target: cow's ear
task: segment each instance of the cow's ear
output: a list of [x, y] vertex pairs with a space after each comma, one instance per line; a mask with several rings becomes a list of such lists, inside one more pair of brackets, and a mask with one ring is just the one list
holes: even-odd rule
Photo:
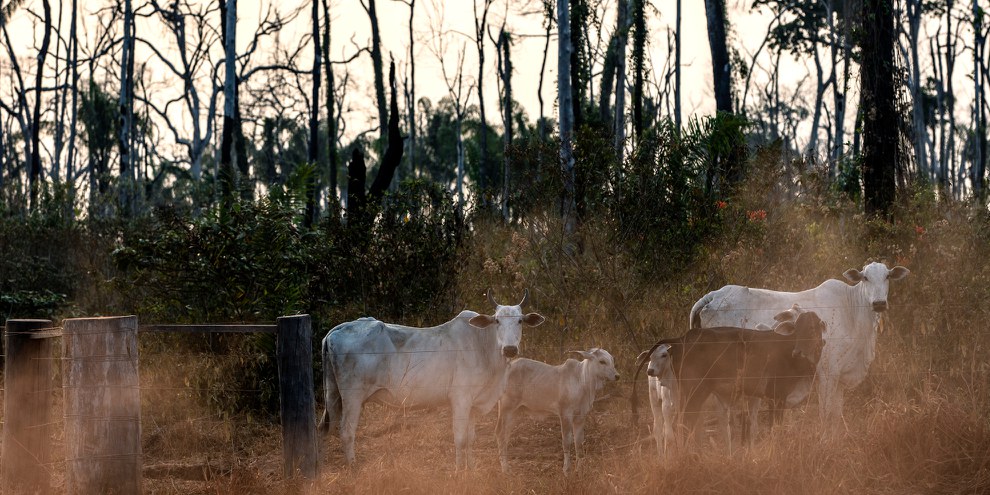
[[856, 269], [849, 269], [843, 273], [843, 276], [849, 281], [853, 283], [857, 283], [861, 281], [864, 277], [860, 271]]
[[473, 326], [479, 328], [486, 328], [496, 322], [495, 318], [493, 316], [481, 314], [471, 318], [468, 322]]
[[781, 322], [774, 326], [773, 329], [774, 332], [785, 336], [789, 336], [793, 334], [795, 330], [795, 324], [790, 321], [784, 321], [786, 322]]
[[760, 323], [756, 325], [756, 330], [765, 331], [771, 331], [772, 329], [771, 327], [763, 323]]
[[587, 359], [591, 359], [592, 354], [585, 351], [568, 351], [567, 354], [579, 360]]
[[910, 274], [910, 270], [902, 266], [896, 266], [890, 270], [888, 277], [889, 280], [899, 280], [905, 277]]
[[531, 327], [535, 327], [540, 325], [545, 321], [545, 317], [537, 313], [528, 313], [523, 317], [522, 322]]
[[649, 359], [651, 353], [650, 350], [646, 350], [641, 352], [638, 356], [636, 361], [637, 365], [637, 367], [639, 366], [647, 360]]
[[783, 311], [774, 316], [774, 320], [778, 322], [782, 322], [793, 321], [796, 319], [796, 312], [793, 308], [788, 310]]

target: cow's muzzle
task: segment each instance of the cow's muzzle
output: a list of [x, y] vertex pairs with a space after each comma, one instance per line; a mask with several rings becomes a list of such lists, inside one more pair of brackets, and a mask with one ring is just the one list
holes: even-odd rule
[[655, 369], [649, 368], [648, 367], [647, 374], [649, 376], [654, 377], [658, 375], [657, 371]]
[[508, 358], [513, 358], [517, 356], [518, 352], [518, 346], [504, 346], [502, 350], [503, 355]]
[[875, 312], [883, 312], [887, 310], [888, 309], [888, 305], [886, 301], [877, 301], [872, 303], [872, 307]]

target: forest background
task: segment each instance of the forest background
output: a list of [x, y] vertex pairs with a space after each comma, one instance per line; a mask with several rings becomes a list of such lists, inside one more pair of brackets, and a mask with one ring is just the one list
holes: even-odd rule
[[[987, 235], [987, 2], [900, 0], [734, 1], [518, 1], [428, 2], [409, 0], [282, 2], [20, 1], [0, 3], [0, 312], [7, 318], [136, 314], [147, 323], [269, 322], [284, 314], [314, 315], [314, 347], [333, 325], [365, 315], [412, 325], [437, 325], [465, 308], [486, 311], [485, 288], [508, 301], [529, 288], [534, 307], [551, 321], [525, 337], [524, 354], [556, 363], [569, 348], [602, 345], [616, 354], [624, 376], [631, 376], [632, 357], [658, 337], [683, 333], [691, 303], [726, 282], [798, 291], [876, 259], [909, 267], [913, 275], [891, 289], [892, 304], [869, 381], [855, 390], [846, 411], [847, 444], [823, 445], [803, 426], [814, 414], [798, 415], [748, 457], [683, 459], [658, 471], [620, 399], [607, 403], [593, 453], [599, 466], [580, 479], [590, 487], [646, 492], [654, 486], [701, 490], [734, 478], [749, 491], [884, 491], [979, 492], [990, 480], [990, 362], [986, 357]], [[271, 336], [206, 338], [142, 337], [142, 376], [148, 419], [161, 427], [145, 432], [150, 464], [217, 452], [225, 474], [204, 490], [281, 489], [253, 460], [268, 458], [278, 401]], [[382, 475], [379, 453], [364, 471], [342, 474], [333, 442], [325, 460], [331, 486], [395, 488], [401, 481], [422, 492], [440, 481], [456, 492], [479, 482], [493, 491], [513, 491], [538, 477], [505, 480], [486, 470], [469, 479], [435, 478], [447, 454], [438, 448], [425, 467], [399, 464], [418, 475], [403, 481]], [[756, 458], [787, 476], [746, 469]], [[834, 461], [826, 483], [819, 480], [822, 458]], [[625, 450], [606, 443], [631, 434]]]

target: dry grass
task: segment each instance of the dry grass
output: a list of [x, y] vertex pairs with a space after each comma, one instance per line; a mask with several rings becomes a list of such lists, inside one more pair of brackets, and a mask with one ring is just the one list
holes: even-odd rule
[[[185, 391], [185, 379], [198, 365], [194, 356], [142, 355], [142, 381], [152, 389], [143, 394], [145, 492], [169, 494], [356, 493], [640, 493], [925, 494], [990, 493], [990, 307], [990, 269], [984, 261], [990, 250], [986, 213], [921, 198], [907, 207], [896, 226], [868, 226], [850, 205], [829, 202], [824, 194], [806, 194], [796, 201], [781, 191], [773, 174], [755, 174], [768, 179], [751, 185], [729, 206], [736, 218], [728, 222], [724, 236], [701, 249], [696, 263], [674, 279], [655, 280], [636, 271], [636, 263], [608, 240], [608, 227], [591, 221], [584, 225], [578, 254], [568, 254], [554, 215], [535, 216], [518, 226], [477, 225], [471, 245], [464, 250], [463, 268], [449, 313], [411, 324], [436, 324], [463, 308], [487, 308], [482, 291], [492, 285], [501, 299], [518, 299], [524, 287], [531, 290], [533, 308], [548, 317], [547, 324], [524, 333], [523, 354], [550, 362], [560, 362], [566, 349], [603, 346], [616, 357], [623, 379], [597, 407], [587, 427], [586, 454], [575, 474], [561, 474], [560, 432], [556, 420], [528, 421], [518, 427], [511, 446], [513, 474], [499, 472], [492, 412], [479, 423], [475, 448], [478, 469], [454, 473], [453, 441], [448, 411], [399, 411], [368, 406], [358, 431], [356, 467], [345, 467], [337, 438], [321, 438], [321, 475], [314, 484], [282, 480], [280, 429], [269, 421], [245, 416], [217, 417]], [[891, 305], [867, 381], [847, 393], [843, 430], [824, 442], [814, 393], [804, 409], [787, 412], [784, 423], [762, 437], [752, 449], [739, 449], [729, 457], [721, 445], [699, 445], [661, 462], [648, 435], [647, 412], [632, 426], [628, 403], [634, 357], [656, 338], [683, 333], [691, 304], [704, 293], [728, 282], [790, 290], [808, 288], [876, 258], [909, 266], [912, 276], [891, 286]], [[752, 225], [745, 212], [766, 209], [766, 220]]]

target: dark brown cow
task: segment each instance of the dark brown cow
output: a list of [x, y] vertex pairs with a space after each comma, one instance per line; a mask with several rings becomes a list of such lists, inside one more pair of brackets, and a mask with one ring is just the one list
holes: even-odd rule
[[[660, 383], [662, 375], [667, 375], [662, 386], [671, 389], [666, 395], [674, 401], [675, 407], [666, 407], [666, 415], [653, 403], [655, 424], [677, 422], [687, 431], [693, 430], [704, 402], [713, 393], [723, 404], [731, 406], [744, 397], [756, 400], [765, 399], [769, 402], [774, 420], [778, 419], [790, 396], [799, 385], [812, 379], [823, 348], [825, 325], [815, 312], [803, 312], [796, 307], [776, 315], [779, 321], [772, 330], [755, 330], [732, 327], [695, 328], [678, 338], [661, 340], [639, 356], [637, 371], [648, 361], [657, 360], [649, 366], [650, 379]], [[755, 436], [756, 417], [754, 408], [750, 412], [749, 424], [743, 430], [744, 441]], [[661, 441], [662, 430], [654, 427], [658, 447], [666, 442]], [[662, 345], [663, 356], [653, 356]], [[635, 415], [636, 395], [634, 390], [633, 405]], [[660, 422], [657, 414], [665, 415]], [[677, 418], [666, 417], [673, 413]]]

